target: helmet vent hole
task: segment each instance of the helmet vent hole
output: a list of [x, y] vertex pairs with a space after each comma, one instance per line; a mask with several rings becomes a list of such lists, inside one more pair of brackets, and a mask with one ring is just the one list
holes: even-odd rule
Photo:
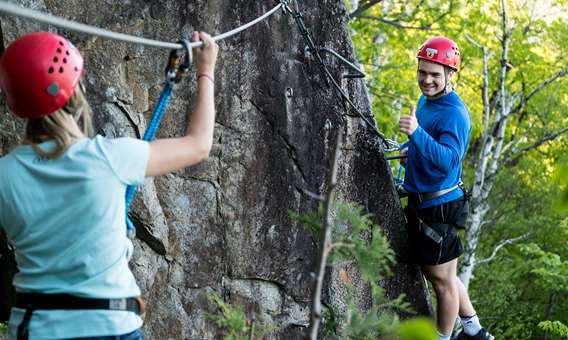
[[62, 52], [61, 48], [57, 48], [57, 53], [62, 53]]
[[75, 67], [74, 69], [77, 73], [79, 71], [78, 67]]
[[60, 67], [59, 69], [59, 73], [63, 73], [64, 71], [63, 67]]
[[65, 53], [68, 57], [70, 55], [69, 51], [66, 51]]
[[53, 62], [58, 62], [58, 58], [56, 56], [53, 58]]
[[49, 74], [50, 72], [50, 74], [54, 72], [54, 68], [52, 67], [50, 67], [48, 71]]
[[63, 63], [67, 63], [67, 59], [65, 58], [63, 58]]
[[65, 44], [61, 41], [59, 41], [59, 45], [62, 46]]

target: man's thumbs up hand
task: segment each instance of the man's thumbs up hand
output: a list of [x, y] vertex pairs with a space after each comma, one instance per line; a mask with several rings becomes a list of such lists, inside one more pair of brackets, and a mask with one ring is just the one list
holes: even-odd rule
[[401, 117], [399, 123], [399, 128], [401, 132], [409, 136], [413, 134], [416, 129], [418, 128], [418, 124], [415, 112], [415, 107], [411, 104], [410, 111], [410, 115]]

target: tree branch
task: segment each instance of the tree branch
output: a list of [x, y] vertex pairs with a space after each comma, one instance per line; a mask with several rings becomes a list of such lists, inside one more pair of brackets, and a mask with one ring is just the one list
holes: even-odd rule
[[318, 331], [322, 316], [322, 312], [321, 297], [327, 259], [331, 245], [331, 235], [333, 223], [332, 208], [334, 197], [334, 190], [336, 186], [337, 180], [338, 160], [343, 137], [343, 133], [342, 129], [338, 129], [334, 150], [331, 161], [331, 170], [327, 179], [327, 191], [325, 195], [324, 208], [324, 217], [322, 223], [322, 234], [317, 263], [316, 273], [314, 285], [312, 293], [312, 300], [310, 320], [310, 325], [308, 329], [309, 339], [313, 340], [317, 340]]
[[363, 19], [375, 20], [386, 24], [388, 24], [398, 28], [407, 29], [426, 30], [430, 30], [433, 28], [429, 25], [425, 26], [408, 26], [399, 22], [399, 21], [390, 20], [379, 17], [373, 16], [361, 16], [358, 18]]
[[307, 189], [299, 187], [296, 187], [298, 191], [299, 191], [309, 197], [318, 201], [324, 201], [324, 197], [321, 195], [313, 192]]
[[491, 110], [491, 106], [489, 98], [489, 77], [488, 66], [489, 54], [488, 49], [484, 46], [478, 43], [470, 36], [466, 32], [465, 36], [470, 42], [481, 50], [483, 55], [483, 83], [482, 96], [484, 108], [484, 131], [483, 135], [481, 139], [481, 144], [480, 149], [484, 150], [486, 145], [489, 140], [486, 135], [489, 130], [489, 123]]
[[339, 243], [334, 243], [330, 245], [326, 251], [328, 256], [333, 250], [340, 248], [353, 248], [354, 246], [353, 244], [338, 242]]
[[509, 38], [512, 32], [508, 30], [508, 18], [507, 9], [506, 5], [505, 0], [501, 0], [502, 12], [502, 27], [503, 37], [501, 43], [502, 47], [501, 62], [501, 66], [498, 87], [498, 97], [500, 101], [500, 110], [497, 110], [496, 115], [496, 120], [500, 121], [502, 116], [507, 116], [507, 109], [506, 92], [505, 88], [506, 84], [506, 78], [508, 69], [507, 64], [508, 64], [508, 60]]
[[533, 96], [550, 84], [562, 77], [568, 74], [568, 67], [564, 69], [557, 72], [557, 73], [545, 80], [537, 86], [528, 94], [527, 94], [517, 106], [511, 110], [512, 114], [516, 113], [522, 110]]
[[500, 74], [498, 84], [497, 102], [500, 107], [495, 110], [495, 118], [492, 124], [491, 130], [489, 138], [495, 138], [494, 145], [492, 152], [492, 158], [487, 170], [485, 177], [483, 189], [484, 194], [483, 199], [486, 199], [491, 191], [496, 175], [499, 170], [499, 161], [501, 157], [506, 129], [508, 122], [507, 118], [510, 109], [509, 102], [506, 95], [506, 78], [508, 70], [508, 58], [509, 38], [512, 33], [508, 28], [508, 17], [506, 4], [505, 0], [501, 0], [502, 12], [502, 22], [503, 38], [501, 43], [502, 47]]
[[524, 153], [531, 150], [536, 149], [542, 145], [557, 138], [568, 131], [568, 126], [555, 132], [549, 134], [536, 141], [530, 145], [524, 147], [519, 149], [513, 149], [503, 161], [503, 165], [515, 159], [517, 159]]
[[358, 17], [364, 12], [379, 3], [383, 1], [381, 0], [368, 0], [368, 1], [360, 5], [356, 10], [349, 14], [350, 21]]
[[416, 5], [413, 12], [409, 15], [402, 15], [395, 19], [386, 19], [381, 17], [373, 16], [366, 16], [362, 15], [365, 11], [383, 0], [375, 1], [372, 0], [362, 5], [350, 15], [350, 20], [359, 19], [364, 19], [375, 20], [398, 28], [405, 29], [427, 30], [431, 30], [433, 24], [438, 22], [442, 20], [445, 16], [449, 15], [453, 10], [455, 1], [451, 0], [449, 6], [448, 10], [444, 12], [437, 17], [432, 20], [429, 24], [421, 26], [408, 25], [401, 22], [405, 19], [403, 18], [410, 19], [415, 18], [417, 12], [423, 9], [423, 1]]
[[531, 234], [529, 233], [528, 233], [521, 236], [515, 238], [504, 240], [498, 243], [496, 247], [494, 249], [491, 255], [487, 258], [480, 260], [476, 261], [476, 265], [486, 264], [487, 263], [493, 260], [496, 256], [499, 250], [505, 246], [525, 239]]

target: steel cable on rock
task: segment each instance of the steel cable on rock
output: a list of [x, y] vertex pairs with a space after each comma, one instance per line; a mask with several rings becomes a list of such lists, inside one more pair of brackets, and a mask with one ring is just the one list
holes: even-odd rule
[[[49, 24], [74, 31], [101, 37], [130, 43], [134, 43], [148, 46], [172, 49], [180, 49], [184, 48], [183, 44], [160, 41], [116, 32], [72, 21], [38, 11], [29, 9], [4, 1], [0, 1], [0, 11], [9, 14]], [[245, 24], [225, 33], [213, 37], [214, 41], [222, 40], [232, 36], [262, 21], [270, 16], [280, 9], [284, 5], [280, 3], [272, 9], [261, 16]], [[190, 43], [190, 47], [199, 47], [203, 45], [202, 41]]]
[[323, 72], [326, 76], [326, 81], [330, 81], [334, 88], [338, 91], [341, 96], [349, 105], [359, 118], [361, 118], [371, 130], [383, 143], [385, 152], [394, 151], [399, 149], [398, 143], [385, 137], [371, 121], [357, 107], [337, 82], [329, 70], [319, 52], [319, 50], [315, 45], [314, 41], [303, 20], [303, 17], [298, 5], [297, 0], [294, 0], [294, 9], [291, 8], [288, 0], [283, 0], [281, 4], [283, 7], [285, 12], [291, 15], [294, 19], [303, 38], [308, 46], [311, 53], [313, 53]]

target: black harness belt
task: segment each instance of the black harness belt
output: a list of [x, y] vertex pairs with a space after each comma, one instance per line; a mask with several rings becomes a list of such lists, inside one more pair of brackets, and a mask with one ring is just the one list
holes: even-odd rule
[[24, 317], [17, 330], [17, 340], [27, 340], [29, 336], [29, 324], [32, 314], [36, 310], [105, 310], [128, 311], [141, 315], [144, 313], [144, 303], [141, 298], [98, 299], [81, 297], [65, 294], [51, 294], [29, 293], [16, 293], [16, 302], [14, 307], [26, 310]]

